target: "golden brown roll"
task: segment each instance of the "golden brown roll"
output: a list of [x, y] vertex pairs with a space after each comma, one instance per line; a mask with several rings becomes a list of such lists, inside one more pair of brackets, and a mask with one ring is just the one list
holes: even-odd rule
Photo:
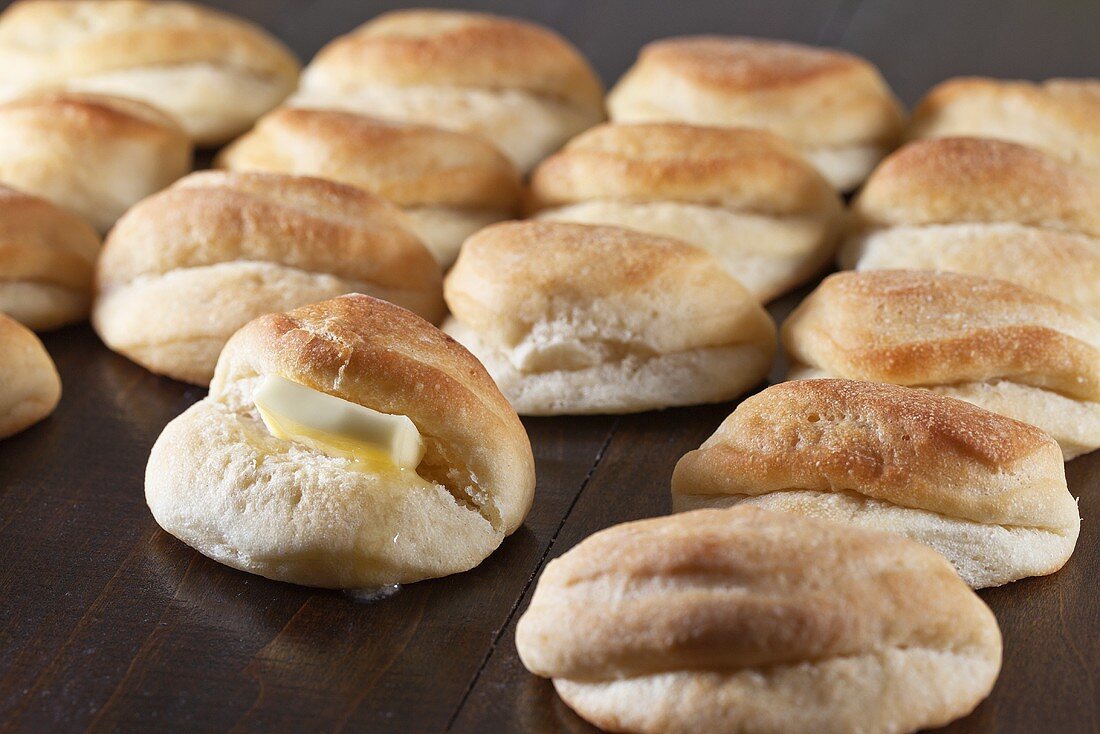
[[443, 316], [440, 268], [397, 208], [361, 189], [319, 179], [260, 173], [198, 172], [132, 208], [112, 231], [104, 246], [96, 272], [97, 295], [92, 314], [93, 325], [107, 346], [153, 371], [196, 384], [208, 384], [223, 344], [237, 329], [255, 317], [351, 292], [367, 293], [406, 307], [434, 322]]
[[255, 170], [322, 177], [363, 188], [402, 207], [415, 231], [444, 267], [452, 264], [463, 241], [479, 229], [517, 214], [521, 191], [518, 173], [506, 157], [490, 144], [477, 137], [422, 125], [388, 122], [348, 112], [281, 107], [263, 118], [252, 131], [232, 144], [217, 157], [216, 165], [229, 170]]
[[220, 144], [247, 129], [261, 115], [275, 106], [294, 89], [300, 65], [279, 41], [254, 24], [201, 5], [183, 2], [139, 0], [26, 0], [12, 4], [0, 17], [0, 98], [9, 98], [47, 87], [116, 95], [144, 101], [173, 115], [198, 145]]
[[53, 361], [36, 335], [26, 327], [0, 312], [0, 439], [13, 435], [40, 421], [52, 413], [59, 401], [61, 393], [61, 382]]
[[[235, 568], [292, 583], [335, 588], [372, 588], [458, 573], [476, 566], [522, 523], [533, 498], [535, 479], [531, 447], [521, 422], [478, 362], [466, 350], [411, 312], [363, 295], [350, 295], [255, 319], [234, 335], [220, 357], [209, 395], [168, 424], [152, 449], [146, 473], [146, 498], [156, 520], [165, 530], [209, 557]], [[349, 401], [352, 411], [374, 411], [412, 423], [422, 442], [422, 457], [405, 468], [372, 453], [361, 460], [331, 453], [332, 444], [302, 442], [272, 434], [257, 406], [260, 387], [271, 378], [288, 381], [325, 402]]]
[[892, 532], [928, 545], [948, 559], [967, 583], [976, 588], [1000, 585], [1026, 577], [1053, 573], [1062, 567], [1074, 550], [1080, 527], [1077, 503], [1068, 491], [1059, 445], [1039, 429], [954, 399], [919, 390], [878, 383], [823, 379], [793, 381], [774, 386], [743, 401], [701, 448], [685, 455], [678, 463], [672, 479], [673, 507], [678, 510], [748, 505]]
[[604, 124], [581, 134], [535, 169], [531, 179], [531, 199], [540, 219], [619, 226], [677, 239], [707, 250], [761, 301], [767, 301], [798, 285], [822, 267], [834, 251], [843, 207], [834, 189], [785, 140], [764, 131], [657, 123], [632, 125]]
[[697, 36], [672, 38], [650, 43], [642, 49], [635, 64], [613, 88], [606, 103], [613, 122], [682, 122], [698, 125], [763, 128], [789, 139], [839, 190], [853, 190], [897, 143], [902, 127], [902, 109], [876, 68], [866, 60], [841, 51], [772, 40], [737, 37]]
[[934, 87], [917, 106], [909, 122], [907, 135], [910, 139], [966, 136], [1001, 139], [1039, 148], [1069, 163], [1100, 168], [1100, 127], [1096, 122], [1100, 117], [1100, 79], [1052, 79], [1039, 83], [1015, 80], [1001, 80], [977, 77], [964, 77], [947, 80]]
[[191, 170], [192, 148], [188, 138], [170, 117], [143, 103], [117, 97], [68, 93], [41, 93], [0, 104], [0, 182], [44, 198], [83, 217], [102, 233], [109, 229], [123, 212], [142, 198], [165, 187]]
[[338, 108], [388, 119], [410, 121], [477, 135], [499, 147], [524, 172], [574, 135], [604, 119], [602, 83], [578, 50], [555, 32], [529, 22], [481, 13], [451, 10], [413, 9], [385, 13], [323, 47], [304, 71], [298, 93], [290, 101], [295, 106]]
[[623, 413], [731, 399], [758, 383], [769, 370], [776, 347], [774, 323], [752, 295], [702, 250], [676, 241], [621, 228], [532, 221], [496, 224], [470, 237], [444, 283], [445, 297], [452, 314], [442, 327], [479, 357], [521, 415]]
[[77, 216], [42, 199], [0, 185], [0, 310], [34, 330], [48, 330], [87, 318], [91, 300], [92, 277], [95, 260], [100, 246], [100, 238], [91, 226]]
[[672, 734], [719, 732], [789, 733], [909, 732], [940, 726], [969, 713], [991, 691], [1001, 666], [1002, 642], [995, 616], [940, 555], [924, 546], [890, 534], [751, 507], [705, 510], [622, 524], [597, 533], [548, 564], [517, 627], [516, 646], [523, 664], [536, 675], [551, 678], [560, 697], [583, 718], [609, 731]]
[[790, 378], [838, 377], [926, 388], [1039, 427], [1058, 441], [1067, 460], [1100, 447], [1100, 321], [1074, 307], [1004, 281], [959, 274], [887, 270], [839, 273], [829, 277], [790, 315], [780, 333], [791, 363]]
[[886, 159], [873, 173], [853, 203], [850, 230], [841, 252], [841, 266], [861, 269], [908, 269], [962, 272], [1002, 279], [1071, 303], [1096, 316], [1100, 314], [1100, 177], [1028, 147], [991, 139], [945, 138], [909, 143]]

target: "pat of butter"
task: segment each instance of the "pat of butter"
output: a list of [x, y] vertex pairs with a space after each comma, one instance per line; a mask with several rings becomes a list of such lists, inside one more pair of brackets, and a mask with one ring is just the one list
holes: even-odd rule
[[424, 446], [417, 428], [407, 416], [385, 414], [274, 375], [267, 375], [253, 391], [253, 400], [266, 427], [276, 437], [302, 444], [330, 456], [378, 464], [388, 462], [400, 468], [415, 469], [423, 457]]

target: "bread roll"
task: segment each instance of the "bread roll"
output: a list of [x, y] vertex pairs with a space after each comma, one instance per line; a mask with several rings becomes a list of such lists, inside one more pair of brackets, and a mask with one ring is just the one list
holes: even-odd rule
[[116, 95], [144, 101], [171, 114], [200, 146], [218, 145], [246, 130], [260, 115], [274, 107], [294, 89], [300, 65], [284, 44], [254, 24], [201, 5], [183, 2], [139, 0], [26, 0], [12, 4], [0, 17], [0, 98], [9, 98], [47, 87]]
[[239, 328], [255, 317], [355, 291], [387, 299], [436, 322], [443, 314], [440, 267], [412, 232], [398, 209], [358, 188], [312, 178], [260, 173], [199, 172], [186, 177], [171, 188], [138, 204], [119, 222], [106, 241], [97, 269], [93, 324], [106, 345], [153, 371], [200, 385], [208, 384], [223, 344]]
[[78, 217], [40, 198], [0, 185], [0, 310], [34, 330], [52, 329], [85, 319], [90, 308], [93, 266], [100, 246], [100, 238], [92, 227]]
[[876, 383], [826, 379], [793, 381], [774, 386], [743, 401], [701, 448], [688, 453], [678, 463], [672, 479], [673, 507], [678, 510], [749, 505], [893, 532], [928, 545], [948, 559], [966, 582], [977, 589], [1058, 571], [1071, 556], [1081, 527], [1077, 504], [1067, 488], [1062, 455], [1056, 442], [1039, 429], [954, 399], [924, 391]]
[[784, 324], [780, 335], [791, 362], [790, 378], [837, 377], [920, 387], [963, 400], [1041, 428], [1058, 441], [1067, 460], [1100, 447], [1100, 322], [1076, 308], [1006, 282], [962, 274], [901, 271], [842, 272], [829, 277], [795, 310]]
[[127, 209], [142, 198], [165, 187], [191, 170], [192, 148], [188, 138], [172, 119], [150, 106], [123, 98], [71, 93], [41, 93], [0, 104], [0, 181], [25, 192], [40, 196], [84, 218], [101, 232], [106, 232]]
[[789, 733], [909, 732], [940, 726], [969, 713], [992, 689], [1001, 665], [1002, 641], [995, 617], [938, 553], [895, 535], [750, 507], [705, 510], [623, 524], [601, 531], [548, 564], [517, 627], [516, 644], [522, 663], [534, 674], [551, 678], [561, 698], [583, 718], [609, 731], [678, 734], [705, 732]]
[[0, 439], [8, 437], [25, 429], [50, 415], [58, 404], [61, 393], [61, 382], [54, 363], [41, 342], [29, 328], [0, 312]]
[[412, 9], [385, 13], [325, 46], [305, 69], [299, 90], [290, 103], [297, 106], [338, 108], [388, 119], [410, 121], [473, 134], [495, 144], [524, 172], [576, 134], [604, 119], [602, 85], [588, 63], [574, 47], [555, 32], [529, 22], [481, 13], [452, 10]]
[[934, 87], [917, 106], [909, 122], [907, 135], [910, 139], [965, 136], [1002, 139], [1036, 147], [1071, 164], [1100, 168], [1100, 79], [1051, 79], [1041, 83], [972, 77], [949, 79]]
[[442, 327], [480, 358], [518, 412], [527, 415], [621, 413], [732, 399], [760, 381], [768, 371], [776, 348], [774, 323], [756, 300], [706, 252], [683, 243], [621, 228], [533, 221], [496, 224], [469, 238], [444, 284], [445, 297], [452, 314]]
[[225, 149], [216, 159], [217, 166], [230, 170], [255, 170], [322, 177], [360, 187], [385, 198], [403, 209], [412, 227], [444, 267], [452, 264], [464, 239], [483, 227], [516, 215], [521, 192], [519, 176], [509, 160], [488, 143], [476, 137], [421, 125], [387, 122], [353, 113], [299, 108], [279, 108], [263, 118], [255, 129]]
[[861, 269], [905, 269], [961, 272], [1007, 280], [1077, 306], [1097, 317], [1100, 311], [1100, 177], [1024, 146], [988, 139], [946, 138], [910, 143], [893, 154], [877, 168], [853, 203], [850, 231], [842, 248], [841, 265]]
[[902, 109], [876, 68], [866, 60], [841, 51], [772, 40], [737, 37], [699, 36], [664, 39], [645, 45], [633, 67], [619, 81], [607, 98], [608, 110], [613, 122], [683, 122], [698, 125], [764, 128], [792, 141], [835, 187], [842, 190], [853, 190], [897, 143], [902, 127]]
[[[350, 295], [255, 319], [234, 335], [222, 353], [209, 395], [168, 424], [152, 449], [146, 473], [146, 499], [162, 528], [207, 556], [238, 569], [291, 583], [334, 588], [370, 588], [447, 575], [475, 567], [520, 526], [531, 504], [535, 482], [532, 452], [524, 427], [479, 363], [463, 348], [411, 312], [365, 295]], [[273, 374], [376, 411], [411, 418], [423, 440], [426, 454], [414, 471], [335, 458], [310, 447], [271, 435], [257, 412], [252, 393], [261, 378]]]
[[843, 204], [831, 186], [784, 140], [764, 131], [655, 123], [633, 125], [607, 124], [581, 134], [535, 169], [531, 179], [531, 199], [540, 219], [620, 226], [684, 241], [707, 250], [761, 301], [767, 301], [798, 285], [822, 267], [831, 255], [838, 235]]

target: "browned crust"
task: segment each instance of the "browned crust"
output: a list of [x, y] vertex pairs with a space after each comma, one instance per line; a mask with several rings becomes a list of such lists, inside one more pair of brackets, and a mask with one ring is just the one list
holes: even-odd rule
[[0, 280], [41, 282], [81, 290], [90, 290], [93, 266], [100, 244], [99, 236], [92, 227], [77, 216], [43, 199], [0, 185]]

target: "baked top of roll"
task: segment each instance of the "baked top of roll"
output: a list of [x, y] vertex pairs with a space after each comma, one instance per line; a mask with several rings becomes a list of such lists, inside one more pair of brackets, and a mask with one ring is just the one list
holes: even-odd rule
[[0, 89], [59, 84], [71, 79], [137, 68], [203, 63], [227, 66], [252, 75], [297, 77], [298, 62], [282, 43], [253, 23], [197, 4], [171, 1], [131, 0], [26, 0], [10, 5], [0, 18]]
[[444, 86], [519, 90], [579, 107], [602, 109], [603, 88], [591, 67], [575, 47], [552, 30], [525, 21], [482, 13], [452, 10], [414, 9], [386, 12], [325, 46], [308, 66], [305, 83], [321, 75], [336, 86], [372, 84], [392, 86]]
[[811, 366], [834, 376], [914, 386], [927, 386], [1003, 380], [1048, 390], [1079, 400], [1100, 401], [1100, 322], [1072, 306], [1003, 281], [962, 274], [883, 270], [837, 273], [825, 279], [788, 318], [781, 330], [782, 341], [793, 363]]
[[94, 263], [100, 247], [100, 238], [94, 229], [84, 220], [44, 199], [0, 185], [0, 281], [24, 280], [44, 283], [80, 290], [90, 290]]
[[282, 107], [263, 117], [253, 130], [223, 150], [215, 161], [219, 167], [232, 170], [262, 170], [324, 177], [364, 188], [402, 207], [432, 205], [516, 209], [520, 196], [520, 177], [511, 162], [491, 144], [477, 137], [423, 125], [386, 121], [343, 111]]
[[[831, 731], [886, 730], [908, 731], [946, 722], [969, 711], [991, 689], [1001, 663], [1001, 639], [996, 620], [986, 605], [963, 583], [945, 559], [929, 548], [889, 534], [748, 507], [705, 510], [622, 524], [597, 533], [546, 566], [516, 633], [517, 649], [526, 668], [539, 675], [554, 678], [560, 693], [583, 714], [630, 731], [774, 731], [783, 727], [772, 722], [797, 719], [809, 729], [814, 723]], [[797, 714], [750, 704], [757, 695], [774, 705], [802, 702]], [[648, 681], [644, 688], [620, 689], [635, 678]], [[691, 705], [677, 705], [686, 694]]]
[[621, 199], [633, 201], [675, 200], [724, 207], [775, 216], [833, 216], [840, 212], [840, 201], [832, 186], [785, 140], [767, 131], [736, 128], [703, 127], [674, 123], [606, 124], [587, 130], [540, 164], [531, 177], [532, 204], [538, 209], [594, 199]]
[[7, 315], [0, 313], [0, 438], [5, 438], [24, 429], [48, 416], [57, 405], [61, 394], [61, 382], [54, 363], [42, 343], [32, 331]]
[[771, 129], [799, 145], [808, 147], [869, 142], [892, 144], [901, 130], [901, 108], [873, 64], [849, 53], [788, 42], [732, 36], [686, 36], [655, 41], [643, 47], [635, 64], [609, 94], [608, 105], [613, 120], [659, 119], [655, 108], [676, 112], [676, 117], [700, 124], [734, 124]]
[[0, 104], [0, 130], [9, 125], [21, 125], [38, 135], [60, 134], [70, 136], [75, 140], [86, 137], [88, 143], [118, 139], [139, 140], [162, 145], [175, 144], [189, 147], [185, 135], [179, 125], [171, 116], [148, 104], [120, 96], [72, 92], [43, 91], [34, 92]]
[[731, 335], [744, 342], [773, 340], [773, 325], [754, 298], [705, 251], [674, 240], [620, 228], [537, 221], [503, 223], [487, 227], [468, 239], [444, 284], [445, 299], [455, 317], [489, 343], [512, 348], [543, 322], [559, 322], [581, 340], [616, 340], [624, 347], [659, 353], [730, 344]]
[[967, 222], [1010, 222], [1100, 236], [1100, 178], [1086, 169], [1072, 166], [1030, 147], [992, 139], [966, 138], [944, 138], [914, 141], [900, 148], [879, 165], [853, 203], [853, 212], [862, 227], [876, 227]]
[[100, 291], [125, 284], [145, 276], [159, 276], [174, 270], [238, 261], [269, 262], [386, 286], [420, 290], [438, 289], [441, 278], [439, 266], [423, 244], [407, 229], [403, 215], [395, 206], [361, 189], [321, 179], [276, 174], [205, 171], [191, 174], [167, 189], [140, 202], [119, 221], [105, 243], [97, 270], [97, 285]]
[[672, 479], [672, 494], [753, 496], [796, 490], [853, 493], [898, 505], [981, 523], [1060, 530], [1077, 524], [1078, 507], [1066, 487], [1062, 454], [1057, 443], [1041, 430], [959, 400], [888, 384], [831, 379], [790, 381], [769, 388], [743, 401], [700, 449], [687, 453], [678, 463]]
[[914, 110], [907, 132], [908, 137], [917, 138], [970, 135], [1005, 139], [1037, 146], [1048, 150], [1064, 160], [1089, 165], [1100, 165], [1100, 127], [1095, 123], [1100, 116], [1100, 79], [1052, 79], [1037, 83], [1019, 80], [1002, 80], [979, 77], [960, 77], [942, 82], [929, 91]]

